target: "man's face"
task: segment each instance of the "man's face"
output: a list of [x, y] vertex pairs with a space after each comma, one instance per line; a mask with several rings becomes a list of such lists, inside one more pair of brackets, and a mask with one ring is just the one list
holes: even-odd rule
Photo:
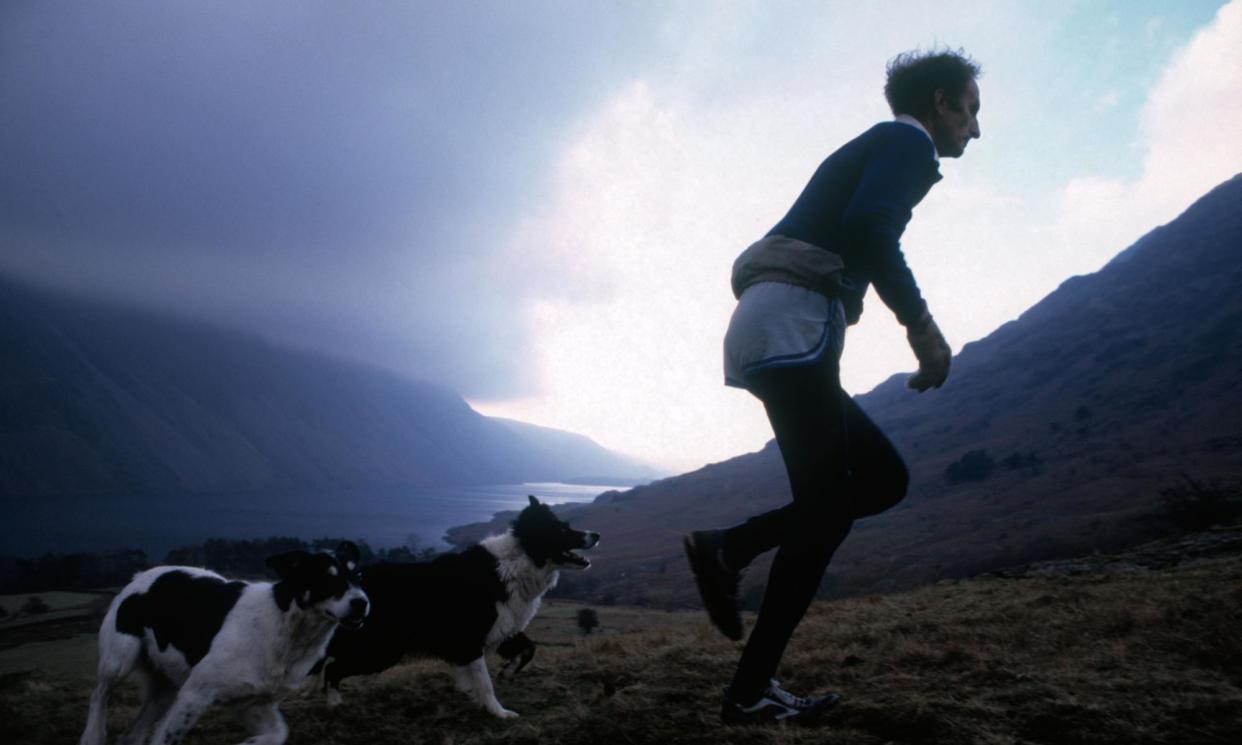
[[970, 139], [981, 137], [977, 117], [980, 107], [979, 89], [975, 81], [971, 79], [958, 102], [947, 99], [943, 90], [936, 90], [936, 109], [933, 115], [930, 132], [940, 157], [956, 158], [962, 155]]

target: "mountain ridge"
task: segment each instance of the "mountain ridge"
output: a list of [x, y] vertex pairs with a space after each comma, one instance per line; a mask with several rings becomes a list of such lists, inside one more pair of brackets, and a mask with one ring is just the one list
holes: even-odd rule
[[199, 321], [36, 287], [0, 275], [0, 344], [5, 350], [0, 375], [0, 499], [62, 494], [207, 494], [224, 492], [319, 491], [373, 487], [554, 481], [598, 472], [641, 477], [656, 473], [583, 437], [531, 425], [525, 428], [484, 417], [446, 387], [406, 379], [396, 373], [310, 351], [283, 347], [263, 338]]

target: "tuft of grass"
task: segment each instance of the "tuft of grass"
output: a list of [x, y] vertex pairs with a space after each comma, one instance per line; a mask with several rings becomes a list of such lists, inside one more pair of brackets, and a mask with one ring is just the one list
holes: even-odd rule
[[[576, 628], [577, 603], [549, 604], [529, 631], [540, 647], [533, 664], [513, 681], [497, 681], [498, 698], [522, 718], [503, 722], [474, 709], [454, 689], [443, 663], [413, 661], [376, 676], [347, 679], [344, 706], [329, 710], [316, 689], [285, 702], [291, 745], [592, 743], [739, 743], [855, 745], [909, 744], [1054, 745], [1224, 745], [1242, 742], [1242, 557], [1234, 555], [1163, 570], [947, 582], [909, 592], [815, 604], [792, 641], [779, 675], [790, 690], [839, 690], [847, 697], [838, 711], [813, 730], [726, 728], [717, 721], [721, 694], [741, 650], [709, 628], [702, 615], [597, 606], [601, 626], [587, 637]], [[0, 741], [37, 744], [73, 742], [85, 718], [90, 677], [31, 672], [0, 675]], [[189, 745], [240, 741], [245, 735], [224, 708], [214, 708], [187, 739]], [[136, 686], [114, 695], [109, 730], [119, 732], [137, 705]]]

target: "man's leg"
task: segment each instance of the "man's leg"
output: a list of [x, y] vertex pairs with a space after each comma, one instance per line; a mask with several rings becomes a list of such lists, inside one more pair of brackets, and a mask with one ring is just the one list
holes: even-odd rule
[[846, 424], [849, 435], [849, 463], [851, 486], [850, 496], [852, 516], [856, 519], [872, 516], [883, 512], [899, 503], [906, 494], [910, 475], [904, 461], [891, 442], [853, 399], [847, 396], [845, 401], [846, 409]]
[[[852, 398], [845, 394], [844, 400], [848, 446], [847, 457], [852, 489], [848, 492], [854, 519], [879, 514], [900, 502], [907, 492], [908, 471], [903, 460], [887, 437], [872, 421]], [[792, 503], [750, 518], [743, 522], [722, 531], [722, 558], [731, 569], [739, 570], [746, 567], [759, 555], [779, 546], [784, 538], [787, 521], [793, 519], [794, 507]]]
[[[793, 504], [762, 517], [750, 529], [772, 541], [775, 526], [783, 527], [759, 616], [743, 654], [731, 688], [731, 697], [743, 703], [759, 695], [774, 675], [786, 645], [818, 589], [824, 571], [836, 549], [848, 534], [853, 522], [852, 493], [849, 476], [850, 446], [848, 406], [849, 398], [840, 388], [836, 360], [827, 356], [816, 365], [763, 371], [752, 378], [753, 389], [764, 403], [789, 475]], [[744, 522], [740, 534], [748, 535]]]
[[726, 564], [732, 569], [739, 570], [748, 566], [759, 555], [780, 545], [784, 537], [787, 523], [793, 511], [792, 503], [752, 517], [741, 523], [722, 530], [722, 556]]

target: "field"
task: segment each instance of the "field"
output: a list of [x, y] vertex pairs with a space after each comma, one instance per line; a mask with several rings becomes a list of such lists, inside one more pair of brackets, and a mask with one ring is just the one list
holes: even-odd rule
[[[1115, 562], [1098, 571], [946, 582], [903, 593], [818, 603], [798, 630], [780, 674], [791, 690], [837, 689], [848, 699], [838, 712], [814, 730], [722, 728], [717, 719], [721, 688], [727, 681], [739, 649], [709, 628], [700, 614], [597, 606], [601, 627], [587, 636], [575, 627], [579, 604], [549, 603], [530, 630], [541, 646], [534, 661], [516, 680], [497, 683], [499, 700], [523, 716], [505, 723], [473, 710], [454, 690], [442, 664], [415, 661], [374, 677], [346, 680], [344, 706], [329, 711], [315, 689], [284, 703], [293, 744], [427, 743], [438, 745], [501, 743], [813, 743], [872, 745], [905, 743], [1197, 745], [1242, 743], [1242, 556], [1228, 555], [1155, 570]], [[55, 632], [46, 640], [5, 647], [9, 625], [0, 631], [0, 743], [74, 743], [84, 720], [94, 658], [90, 634]], [[203, 744], [240, 742], [243, 732], [223, 710], [211, 710], [185, 742]], [[118, 732], [137, 703], [132, 686], [114, 695], [109, 732]]]

